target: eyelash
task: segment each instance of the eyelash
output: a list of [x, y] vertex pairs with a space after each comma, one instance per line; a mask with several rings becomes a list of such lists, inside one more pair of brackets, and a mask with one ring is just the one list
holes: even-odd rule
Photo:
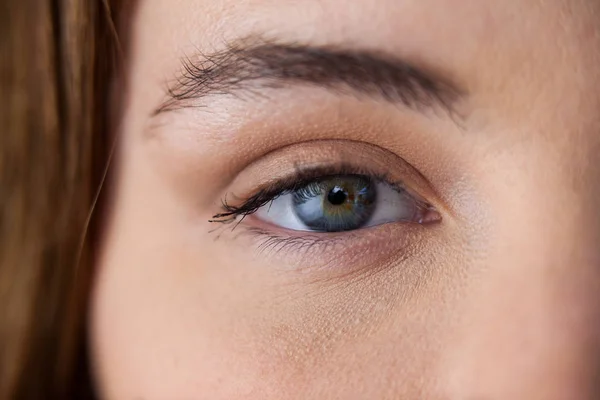
[[227, 200], [227, 195], [222, 201], [222, 212], [213, 215], [209, 222], [228, 223], [235, 221], [240, 217], [244, 218], [256, 212], [257, 210], [281, 196], [299, 190], [304, 189], [316, 180], [321, 180], [341, 175], [362, 175], [368, 177], [375, 182], [384, 182], [399, 190], [406, 190], [402, 183], [396, 183], [386, 174], [378, 173], [361, 167], [357, 167], [347, 163], [341, 163], [339, 164], [323, 166], [311, 168], [296, 168], [295, 174], [265, 186], [237, 206], [229, 204]]

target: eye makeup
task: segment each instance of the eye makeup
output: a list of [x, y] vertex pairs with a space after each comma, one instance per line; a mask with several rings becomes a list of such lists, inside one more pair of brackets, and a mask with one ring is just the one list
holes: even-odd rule
[[[298, 216], [306, 213], [307, 203], [313, 203], [320, 198], [321, 205], [330, 210], [323, 210], [332, 214], [345, 213], [364, 220], [353, 228], [319, 228], [295, 229], [319, 232], [334, 232], [355, 230], [373, 219], [373, 208], [381, 197], [388, 198], [395, 195], [411, 205], [411, 212], [405, 218], [399, 217], [403, 222], [425, 224], [438, 221], [442, 218], [432, 205], [410, 193], [401, 182], [391, 183], [386, 176], [370, 172], [366, 169], [348, 164], [336, 164], [312, 168], [308, 170], [297, 170], [293, 175], [271, 183], [237, 205], [229, 204], [227, 198], [223, 199], [223, 212], [214, 215], [210, 222], [230, 222], [256, 213], [262, 209], [267, 208], [264, 214], [268, 214], [281, 197], [292, 197], [291, 201], [297, 209]], [[402, 200], [398, 200], [389, 205], [402, 207]], [[359, 185], [357, 189], [352, 189], [353, 185]], [[380, 191], [387, 195], [382, 197]]]
[[[222, 231], [231, 231], [236, 238], [251, 237], [260, 255], [271, 254], [283, 260], [299, 260], [309, 256], [320, 265], [331, 265], [332, 261], [340, 262], [343, 258], [354, 265], [361, 265], [358, 258], [378, 249], [382, 257], [392, 256], [407, 246], [417, 245], [428, 227], [442, 221], [442, 215], [434, 205], [439, 202], [426, 179], [400, 157], [376, 146], [362, 142], [327, 140], [301, 143], [275, 151], [258, 160], [241, 173], [223, 195], [221, 211], [215, 213], [211, 221], [224, 223]], [[341, 208], [336, 208], [337, 222], [348, 226], [330, 226], [332, 219], [328, 216], [326, 228], [319, 228], [318, 223], [298, 229], [288, 223], [290, 218], [301, 218], [298, 210], [280, 208], [278, 212], [273, 210], [277, 203], [294, 194], [310, 197], [311, 201], [318, 197], [309, 212], [322, 212], [322, 207], [346, 206], [343, 217], [339, 217]], [[358, 211], [370, 201], [377, 202], [377, 207], [385, 209], [383, 214], [374, 208], [372, 217], [379, 215], [371, 224], [368, 218], [364, 223], [351, 225]], [[363, 203], [350, 203], [344, 196], [355, 196], [349, 188], [354, 183], [364, 190], [373, 190], [376, 186], [379, 191], [364, 195]], [[327, 194], [314, 192], [331, 185]], [[268, 219], [269, 212], [274, 212], [275, 218]]]

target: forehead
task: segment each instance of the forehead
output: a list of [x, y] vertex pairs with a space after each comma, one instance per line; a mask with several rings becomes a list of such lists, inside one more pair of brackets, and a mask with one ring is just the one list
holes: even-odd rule
[[[600, 0], [518, 0], [489, 1], [473, 0], [171, 0], [145, 0], [138, 3], [133, 22], [133, 89], [147, 91], [146, 101], [161, 96], [164, 84], [180, 68], [181, 57], [196, 53], [210, 53], [237, 39], [256, 35], [279, 41], [316, 45], [336, 45], [381, 51], [440, 69], [476, 97], [478, 108], [484, 109], [492, 104], [499, 114], [523, 112], [540, 92], [546, 92], [543, 99], [547, 104], [539, 104], [539, 110], [553, 108], [568, 91], [579, 94], [591, 91], [589, 81], [597, 81], [600, 44]], [[555, 98], [547, 89], [552, 87]], [[521, 118], [531, 118], [528, 113]]]
[[263, 35], [318, 44], [345, 43], [363, 47], [376, 47], [403, 53], [422, 53], [434, 48], [439, 58], [464, 60], [495, 46], [511, 46], [516, 49], [528, 47], [526, 43], [541, 41], [550, 37], [560, 37], [578, 29], [597, 25], [599, 2], [595, 0], [514, 0], [492, 1], [467, 0], [211, 0], [146, 0], [139, 2], [138, 19], [144, 21], [145, 33], [157, 42], [180, 37], [200, 47], [219, 46], [220, 42], [250, 35]]

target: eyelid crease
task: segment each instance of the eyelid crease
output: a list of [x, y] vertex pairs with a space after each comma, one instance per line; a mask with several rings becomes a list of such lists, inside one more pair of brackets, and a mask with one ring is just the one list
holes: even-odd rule
[[[372, 143], [352, 140], [325, 139], [304, 141], [281, 147], [262, 155], [248, 164], [231, 178], [216, 200], [219, 210], [206, 217], [207, 222], [234, 223], [233, 231], [248, 216], [279, 196], [286, 194], [298, 187], [331, 175], [361, 175], [386, 184], [397, 191], [404, 192], [422, 206], [421, 210], [433, 211], [439, 220], [445, 214], [453, 214], [438, 191], [420, 171], [396, 153]], [[432, 222], [425, 218], [424, 223]], [[245, 226], [253, 225], [246, 222]]]

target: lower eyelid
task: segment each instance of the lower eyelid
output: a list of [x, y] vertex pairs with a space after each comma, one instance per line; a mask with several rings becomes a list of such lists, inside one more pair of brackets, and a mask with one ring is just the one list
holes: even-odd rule
[[397, 263], [417, 255], [419, 249], [424, 249], [422, 243], [439, 228], [430, 229], [415, 223], [398, 224], [390, 223], [368, 227], [353, 231], [330, 233], [320, 233], [301, 231], [291, 231], [287, 229], [275, 227], [251, 215], [247, 219], [248, 224], [240, 228], [235, 235], [238, 240], [246, 240], [261, 262], [266, 262], [288, 271], [307, 271], [316, 272], [321, 271], [325, 274], [359, 271], [393, 262]]

